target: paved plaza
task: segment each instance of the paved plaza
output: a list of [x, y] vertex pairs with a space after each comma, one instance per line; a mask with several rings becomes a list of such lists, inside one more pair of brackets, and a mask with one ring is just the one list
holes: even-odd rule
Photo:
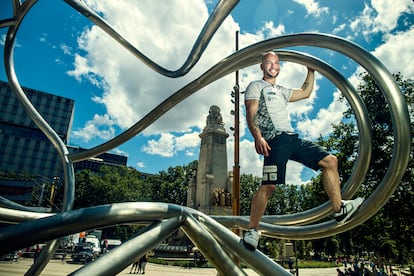
[[[180, 276], [193, 275], [202, 276], [217, 275], [217, 271], [212, 268], [184, 268], [171, 266], [167, 266], [148, 263], [146, 269], [145, 276]], [[0, 262], [0, 276], [24, 275], [33, 263], [33, 259], [22, 259], [15, 263]], [[51, 260], [44, 270], [41, 274], [43, 276], [55, 276], [66, 275], [78, 269], [82, 265], [67, 263], [63, 263], [59, 260]], [[336, 268], [322, 268], [320, 269], [299, 269], [299, 276], [336, 276]], [[117, 275], [139, 275], [137, 274], [129, 274], [131, 266], [130, 266]], [[250, 269], [245, 269], [246, 274], [250, 276], [260, 275]]]

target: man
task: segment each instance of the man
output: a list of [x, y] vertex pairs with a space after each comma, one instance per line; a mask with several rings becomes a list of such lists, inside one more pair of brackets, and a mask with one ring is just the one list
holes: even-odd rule
[[341, 199], [340, 183], [337, 158], [327, 152], [319, 146], [311, 142], [300, 139], [292, 127], [287, 109], [287, 103], [309, 98], [313, 89], [314, 81], [314, 70], [308, 68], [307, 76], [301, 89], [288, 89], [276, 84], [276, 79], [280, 72], [279, 57], [273, 52], [269, 52], [263, 55], [260, 67], [263, 72], [263, 78], [249, 84], [245, 93], [246, 118], [249, 129], [254, 139], [256, 152], [264, 156], [264, 160], [262, 184], [252, 199], [249, 227], [243, 238], [245, 246], [253, 250], [257, 248], [259, 237], [258, 226], [266, 208], [269, 196], [273, 193], [276, 185], [285, 183], [286, 165], [289, 159], [299, 162], [315, 170], [322, 169], [322, 177], [324, 188], [331, 202], [338, 223], [342, 223], [352, 215], [362, 203], [362, 197], [351, 201], [345, 201]]

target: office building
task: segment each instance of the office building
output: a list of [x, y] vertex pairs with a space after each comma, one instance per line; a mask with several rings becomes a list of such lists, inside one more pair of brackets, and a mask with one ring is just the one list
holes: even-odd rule
[[[11, 90], [8, 83], [0, 81], [0, 102], [1, 106], [0, 113], [0, 171], [5, 172], [9, 172], [24, 173], [36, 176], [41, 175], [47, 177], [63, 177], [63, 170], [56, 150], [44, 134], [35, 124], [28, 115], [23, 107]], [[65, 144], [67, 143], [72, 122], [74, 109], [74, 100], [65, 98], [28, 88], [23, 88], [27, 96], [37, 110], [56, 132]]]
[[[0, 81], [0, 195], [6, 198], [20, 202], [30, 200], [33, 186], [43, 182], [50, 182], [63, 177], [63, 168], [58, 153], [46, 136], [35, 124], [11, 90], [7, 82]], [[28, 88], [23, 88], [24, 92], [37, 110], [55, 131], [65, 144], [68, 143], [74, 112], [74, 100]], [[127, 165], [127, 157], [109, 153], [105, 153], [93, 158], [73, 164], [75, 171], [85, 169], [97, 172], [102, 165]], [[68, 151], [72, 153], [86, 150], [81, 148], [68, 146]]]

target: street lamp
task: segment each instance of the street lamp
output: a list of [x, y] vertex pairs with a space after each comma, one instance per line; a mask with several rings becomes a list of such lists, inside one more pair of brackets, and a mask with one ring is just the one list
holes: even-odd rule
[[[239, 152], [239, 102], [240, 102], [239, 98], [240, 94], [239, 89], [239, 73], [237, 70], [236, 73], [235, 85], [231, 94], [232, 98], [232, 103], [234, 103], [234, 109], [230, 112], [234, 117], [234, 127], [230, 129], [232, 129], [234, 134], [234, 156], [233, 177], [233, 187], [232, 210], [234, 216], [240, 216], [240, 175]], [[236, 52], [238, 49], [238, 36], [239, 32], [236, 30]]]

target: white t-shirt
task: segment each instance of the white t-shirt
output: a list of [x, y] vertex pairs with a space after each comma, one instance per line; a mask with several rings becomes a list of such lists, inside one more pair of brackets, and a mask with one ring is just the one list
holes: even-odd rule
[[287, 104], [292, 94], [293, 90], [277, 85], [273, 85], [263, 80], [258, 80], [250, 83], [246, 89], [245, 94], [245, 100], [259, 100], [259, 105], [256, 117], [258, 125], [263, 137], [267, 140], [272, 139], [277, 133], [282, 131], [289, 132], [294, 132], [287, 108]]

